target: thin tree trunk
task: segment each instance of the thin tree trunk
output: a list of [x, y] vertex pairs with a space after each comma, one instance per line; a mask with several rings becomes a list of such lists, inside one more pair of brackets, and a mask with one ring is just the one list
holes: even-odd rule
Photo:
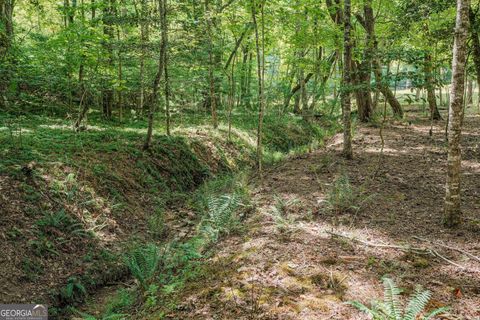
[[244, 29], [241, 35], [237, 41], [236, 41], [234, 49], [231, 53], [224, 67], [225, 70], [227, 70], [232, 62], [233, 58], [235, 57], [239, 47], [247, 34], [251, 27], [250, 24], [247, 24]]
[[469, 9], [469, 16], [470, 26], [472, 41], [472, 45], [473, 49], [472, 52], [474, 65], [476, 74], [477, 86], [479, 93], [478, 103], [480, 107], [480, 42], [479, 35], [476, 28], [476, 17], [471, 7]]
[[344, 0], [344, 59], [343, 68], [342, 91], [341, 100], [342, 104], [344, 135], [343, 154], [345, 158], [349, 159], [353, 158], [351, 128], [351, 102], [350, 98], [351, 74], [352, 48], [351, 41], [351, 4], [350, 0]]
[[[211, 23], [212, 25], [211, 17], [207, 17], [207, 23], [208, 49], [209, 63], [208, 67], [209, 79], [209, 101], [212, 119], [212, 124], [215, 130], [218, 128], [217, 107], [217, 98], [215, 90], [215, 83], [214, 66], [213, 47], [212, 30]], [[205, 0], [205, 10], [208, 14], [209, 10], [209, 0]]]
[[446, 226], [451, 227], [457, 226], [461, 221], [461, 148], [461, 133], [463, 118], [464, 96], [464, 79], [466, 64], [466, 55], [467, 47], [466, 42], [469, 23], [469, 0], [457, 0], [457, 12], [456, 19], [455, 38], [453, 51], [452, 74], [451, 101], [449, 109], [448, 140], [448, 149], [446, 191], [444, 210], [444, 222]]
[[[258, 172], [262, 172], [262, 159], [263, 155], [262, 136], [262, 131], [264, 111], [264, 101], [265, 103], [264, 94], [264, 82], [263, 77], [264, 73], [263, 68], [264, 68], [263, 47], [264, 43], [260, 44], [260, 38], [258, 29], [256, 7], [256, 0], [252, 0], [252, 6], [251, 10], [252, 16], [252, 20], [255, 32], [255, 39], [257, 58], [257, 67], [258, 89], [258, 100], [259, 105], [258, 114], [257, 142], [256, 163]], [[262, 21], [262, 39], [263, 37], [263, 3], [261, 3]]]
[[169, 53], [168, 27], [168, 23], [167, 19], [168, 15], [168, 3], [167, 5], [168, 0], [163, 0], [163, 14], [164, 16], [162, 20], [162, 30], [164, 34], [163, 38], [165, 50], [164, 55], [164, 85], [165, 105], [166, 127], [166, 132], [169, 137], [171, 134], [171, 126], [170, 103], [170, 86], [168, 69]]
[[[114, 60], [113, 55], [113, 50], [112, 46], [114, 38], [113, 24], [114, 10], [114, 0], [109, 0], [105, 6], [103, 10], [103, 32], [107, 40], [107, 67], [113, 69]], [[112, 116], [112, 112], [114, 100], [114, 91], [110, 84], [110, 81], [105, 81], [102, 96], [103, 116], [109, 120]]]
[[[119, 120], [123, 122], [123, 107], [124, 103], [123, 88], [123, 72], [122, 49], [120, 46], [118, 49], [118, 79], [119, 85], [117, 88], [118, 105], [119, 109]], [[120, 44], [121, 41], [121, 31], [119, 26], [117, 29], [117, 39]]]
[[235, 54], [232, 60], [231, 66], [231, 70], [229, 78], [230, 85], [229, 92], [229, 100], [228, 107], [229, 105], [228, 116], [228, 141], [231, 141], [232, 118], [232, 113], [235, 106], [235, 79], [234, 74], [236, 58], [236, 54]]
[[147, 19], [148, 17], [147, 0], [141, 0], [140, 27], [140, 44], [141, 48], [139, 72], [139, 76], [140, 88], [138, 104], [137, 108], [138, 112], [142, 115], [144, 111], [145, 95], [145, 86], [144, 82], [145, 74], [145, 68], [146, 46], [147, 38], [148, 30], [147, 32], [148, 24]]
[[468, 107], [469, 106], [473, 104], [473, 81], [472, 79], [468, 79], [467, 84], [468, 82], [467, 89], [467, 99], [466, 103]]
[[[146, 138], [143, 148], [145, 150], [150, 148], [153, 132], [154, 117], [155, 111], [155, 106], [158, 101], [158, 92], [161, 78], [162, 78], [164, 70], [166, 46], [166, 30], [162, 27], [161, 33], [161, 37], [159, 59], [157, 72], [153, 82], [152, 90], [152, 94], [147, 100], [147, 104], [149, 109], [148, 122], [148, 126]], [[163, 20], [166, 19], [164, 9], [165, 11], [165, 7], [164, 2], [167, 0], [159, 0], [159, 9], [160, 25], [164, 24]]]

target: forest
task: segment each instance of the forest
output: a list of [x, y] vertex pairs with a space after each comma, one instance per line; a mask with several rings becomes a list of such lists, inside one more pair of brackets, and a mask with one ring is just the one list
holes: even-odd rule
[[265, 319], [480, 320], [480, 1], [467, 0], [0, 0], [0, 275], [0, 320], [19, 308], [42, 308], [51, 319]]

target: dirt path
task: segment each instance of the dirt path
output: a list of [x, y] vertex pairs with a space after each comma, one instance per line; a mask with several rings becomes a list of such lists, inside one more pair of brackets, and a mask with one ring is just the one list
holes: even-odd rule
[[[430, 308], [448, 305], [453, 309], [443, 319], [480, 319], [480, 263], [457, 252], [436, 246], [432, 247], [442, 256], [465, 268], [461, 268], [432, 255], [419, 255], [395, 249], [366, 245], [340, 237], [331, 236], [330, 232], [339, 233], [375, 244], [424, 246], [428, 244], [417, 240], [413, 236], [441, 242], [480, 256], [480, 182], [479, 117], [469, 116], [465, 121], [463, 176], [465, 225], [453, 231], [444, 228], [441, 223], [444, 188], [445, 153], [444, 124], [440, 123], [433, 129], [433, 137], [429, 136], [430, 123], [410, 115], [411, 122], [388, 124], [384, 131], [385, 143], [383, 160], [379, 167], [381, 145], [378, 128], [368, 127], [357, 128], [354, 142], [355, 160], [346, 162], [340, 156], [341, 140], [334, 139], [326, 149], [293, 159], [267, 172], [254, 191], [254, 199], [258, 207], [257, 213], [247, 222], [249, 231], [240, 237], [233, 237], [220, 244], [220, 251], [211, 261], [210, 278], [201, 280], [191, 286], [178, 311], [166, 317], [173, 319], [367, 319], [343, 302], [357, 300], [366, 303], [382, 294], [381, 276], [388, 275], [409, 294], [419, 284], [434, 292]], [[327, 196], [335, 180], [341, 176], [347, 176], [355, 190], [364, 192], [362, 209], [358, 211], [332, 213], [328, 206]], [[283, 218], [274, 218], [279, 211]]]

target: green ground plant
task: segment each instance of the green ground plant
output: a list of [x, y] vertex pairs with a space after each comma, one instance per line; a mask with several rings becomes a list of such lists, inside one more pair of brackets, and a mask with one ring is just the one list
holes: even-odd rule
[[348, 213], [358, 213], [366, 203], [372, 200], [372, 195], [367, 195], [361, 187], [356, 187], [351, 184], [350, 179], [347, 174], [341, 174], [334, 182], [327, 195], [326, 201], [331, 212], [335, 214]]
[[429, 311], [426, 310], [427, 305], [431, 298], [431, 292], [427, 290], [417, 289], [414, 294], [410, 297], [406, 305], [402, 304], [400, 297], [402, 290], [397, 287], [393, 280], [387, 278], [383, 278], [384, 293], [384, 297], [383, 301], [373, 301], [369, 307], [357, 301], [350, 302], [351, 305], [370, 316], [375, 320], [430, 320], [448, 310], [449, 309], [444, 307]]

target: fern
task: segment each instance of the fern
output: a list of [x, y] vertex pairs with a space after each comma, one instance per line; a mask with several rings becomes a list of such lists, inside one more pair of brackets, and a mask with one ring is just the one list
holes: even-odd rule
[[298, 199], [288, 200], [287, 201], [276, 195], [275, 196], [275, 203], [270, 213], [276, 225], [277, 229], [283, 232], [288, 230], [293, 225], [294, 221], [292, 218], [288, 216], [288, 209], [293, 206], [298, 202]]
[[240, 219], [237, 213], [239, 208], [243, 206], [242, 197], [235, 193], [233, 194], [226, 194], [219, 196], [209, 196], [207, 199], [207, 213], [202, 222], [201, 226], [203, 232], [207, 234], [212, 241], [216, 241], [222, 234], [228, 234], [233, 230], [237, 229], [239, 225]]
[[401, 291], [395, 284], [392, 280], [388, 278], [384, 278], [383, 284], [384, 288], [384, 302], [386, 306], [388, 312], [394, 319], [398, 320], [402, 319], [402, 314], [400, 301], [399, 296], [401, 293]]
[[431, 293], [428, 291], [422, 291], [418, 289], [417, 289], [416, 293], [412, 296], [407, 306], [404, 318], [404, 320], [416, 320], [419, 315], [424, 311], [431, 297]]
[[357, 301], [348, 302], [349, 304], [361, 311], [371, 316], [373, 320], [428, 320], [432, 319], [436, 316], [441, 314], [448, 310], [448, 308], [439, 308], [432, 311], [425, 316], [422, 316], [425, 312], [426, 307], [431, 297], [431, 292], [427, 290], [423, 291], [419, 289], [411, 296], [404, 311], [400, 299], [401, 291], [390, 278], [383, 278], [384, 294], [384, 301], [378, 302], [373, 302], [370, 308]]
[[159, 249], [156, 245], [152, 244], [148, 244], [147, 246], [134, 250], [128, 255], [127, 254], [126, 262], [132, 274], [138, 281], [144, 290], [147, 290], [149, 285], [151, 281], [154, 277], [159, 267], [160, 261], [160, 256]]

